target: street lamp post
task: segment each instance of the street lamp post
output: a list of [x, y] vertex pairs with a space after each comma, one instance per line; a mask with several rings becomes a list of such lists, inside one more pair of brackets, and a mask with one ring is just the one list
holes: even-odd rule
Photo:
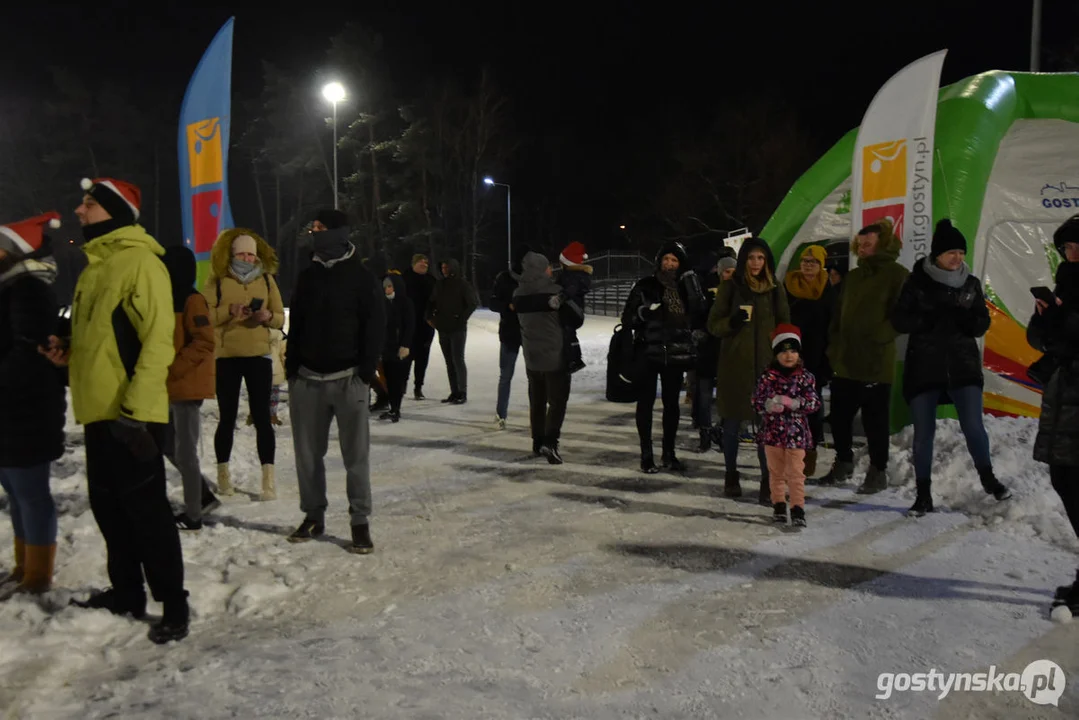
[[337, 146], [337, 104], [345, 99], [345, 90], [342, 84], [338, 82], [333, 82], [326, 84], [323, 88], [323, 95], [326, 100], [332, 103], [333, 109], [333, 179], [334, 209], [338, 209], [339, 200], [338, 189], [338, 169]]
[[485, 177], [483, 181], [487, 186], [498, 186], [505, 187], [507, 192], [507, 265], [512, 270], [512, 238], [511, 207], [511, 186], [508, 184], [495, 182], [491, 177]]

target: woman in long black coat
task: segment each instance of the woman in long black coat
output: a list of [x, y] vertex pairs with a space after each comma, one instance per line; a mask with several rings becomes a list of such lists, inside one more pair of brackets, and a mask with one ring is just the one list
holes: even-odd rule
[[915, 470], [917, 497], [910, 514], [921, 515], [934, 510], [931, 495], [931, 469], [938, 404], [951, 404], [955, 406], [961, 428], [984, 490], [999, 500], [1006, 500], [1012, 493], [994, 476], [988, 438], [983, 421], [983, 374], [981, 353], [976, 340], [988, 331], [990, 320], [980, 281], [971, 274], [965, 262], [966, 240], [945, 218], [938, 225], [933, 237], [930, 255], [917, 263], [904, 285], [891, 317], [896, 332], [909, 335], [903, 379], [903, 395], [910, 407], [914, 428], [913, 459]]
[[638, 390], [636, 421], [641, 450], [641, 470], [646, 473], [657, 473], [652, 444], [652, 419], [658, 379], [662, 386], [663, 430], [661, 464], [664, 469], [683, 471], [687, 467], [675, 456], [675, 440], [680, 412], [678, 401], [683, 379], [683, 372], [692, 369], [696, 361], [696, 349], [692, 339], [691, 320], [701, 310], [704, 300], [697, 275], [689, 270], [686, 249], [679, 243], [673, 242], [665, 245], [657, 252], [655, 273], [639, 280], [630, 292], [622, 317], [622, 326], [633, 329], [635, 353], [640, 365], [634, 383]]

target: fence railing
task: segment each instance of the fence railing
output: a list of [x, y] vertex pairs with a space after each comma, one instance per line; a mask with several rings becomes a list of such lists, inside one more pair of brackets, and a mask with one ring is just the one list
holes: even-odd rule
[[639, 254], [608, 254], [590, 259], [587, 263], [593, 267], [592, 287], [585, 300], [585, 314], [612, 316], [620, 315], [630, 292], [636, 281], [653, 270], [653, 264], [651, 260]]

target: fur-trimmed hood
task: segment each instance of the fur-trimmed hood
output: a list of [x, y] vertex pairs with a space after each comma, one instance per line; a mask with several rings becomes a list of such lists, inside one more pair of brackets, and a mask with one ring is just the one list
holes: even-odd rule
[[[902, 240], [895, 235], [892, 221], [886, 217], [867, 227], [877, 226], [880, 228], [878, 246], [875, 255], [892, 260], [898, 259], [902, 246]], [[858, 234], [851, 241], [850, 252], [851, 257], [857, 257], [858, 245]]]
[[273, 275], [278, 272], [279, 266], [277, 255], [273, 248], [259, 235], [253, 230], [246, 228], [233, 228], [222, 231], [211, 250], [210, 278], [222, 278], [227, 276], [230, 262], [232, 258], [231, 248], [233, 240], [241, 235], [248, 235], [256, 241], [257, 249], [257, 255], [262, 265], [263, 271], [268, 274]]

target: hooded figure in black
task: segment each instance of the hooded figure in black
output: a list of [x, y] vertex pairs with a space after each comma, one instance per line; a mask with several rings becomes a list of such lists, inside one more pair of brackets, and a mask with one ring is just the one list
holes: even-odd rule
[[500, 371], [497, 396], [495, 421], [497, 429], [505, 429], [512, 380], [521, 345], [521, 328], [513, 297], [519, 283], [522, 270], [521, 262], [517, 261], [511, 269], [502, 271], [496, 276], [493, 289], [488, 302], [489, 309], [500, 314], [499, 330], [500, 350], [499, 365]]
[[414, 397], [417, 401], [426, 399], [422, 391], [428, 365], [430, 351], [435, 332], [433, 325], [428, 323], [426, 314], [429, 303], [437, 285], [437, 280], [429, 270], [429, 261], [426, 255], [418, 253], [411, 258], [412, 266], [403, 273], [406, 290], [414, 309], [415, 317], [412, 345], [410, 349], [409, 362], [414, 369]]
[[698, 260], [695, 270], [700, 279], [704, 302], [692, 320], [693, 338], [697, 352], [697, 359], [694, 369], [695, 382], [691, 383], [693, 421], [699, 432], [698, 452], [705, 452], [710, 449], [713, 438], [713, 395], [715, 388], [719, 344], [717, 339], [707, 332], [707, 318], [720, 284], [718, 264], [721, 255], [718, 251], [709, 249]]
[[389, 409], [379, 416], [379, 420], [389, 420], [395, 423], [400, 420], [400, 406], [407, 386], [408, 374], [408, 359], [415, 326], [415, 313], [402, 276], [396, 272], [389, 272], [381, 279], [386, 299], [386, 332], [382, 358], [382, 364], [385, 375], [389, 405]]
[[467, 369], [465, 361], [465, 351], [469, 318], [479, 304], [474, 289], [461, 275], [460, 263], [451, 258], [441, 264], [442, 278], [436, 287], [427, 307], [427, 318], [438, 332], [440, 345], [446, 362], [451, 393], [442, 403], [463, 404], [467, 403]]
[[675, 456], [675, 442], [680, 410], [678, 400], [682, 385], [683, 373], [694, 366], [697, 356], [692, 335], [692, 320], [704, 305], [704, 299], [699, 278], [689, 269], [687, 253], [681, 243], [669, 242], [662, 246], [656, 256], [656, 269], [653, 274], [638, 281], [630, 292], [622, 317], [622, 326], [633, 329], [635, 352], [641, 360], [639, 376], [634, 379], [639, 392], [636, 413], [636, 421], [641, 451], [641, 470], [649, 474], [658, 472], [654, 459], [652, 443], [652, 420], [658, 379], [662, 387], [663, 429], [661, 464], [663, 468], [683, 472], [687, 467]]

